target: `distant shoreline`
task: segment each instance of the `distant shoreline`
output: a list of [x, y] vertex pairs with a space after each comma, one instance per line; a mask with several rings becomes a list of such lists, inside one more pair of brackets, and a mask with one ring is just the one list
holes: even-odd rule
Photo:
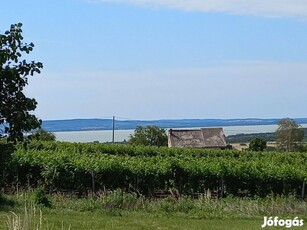
[[[228, 142], [237, 142], [238, 138], [242, 141], [242, 138], [246, 138], [250, 139], [255, 136], [260, 137], [265, 137], [264, 139], [268, 138], [268, 132], [270, 136], [275, 133], [276, 129], [277, 129], [277, 125], [258, 125], [250, 126], [246, 125], [244, 126], [222, 126], [225, 134], [228, 138]], [[112, 142], [112, 130], [89, 130], [87, 131], [71, 131], [53, 132], [56, 136], [58, 141], [75, 142], [92, 142], [96, 141], [103, 142]], [[127, 129], [125, 130], [115, 130], [115, 141], [118, 142], [129, 141], [130, 135], [134, 133], [134, 129]], [[198, 128], [200, 127], [186, 127], [182, 129], [191, 129]], [[307, 124], [302, 124], [303, 128], [307, 128]], [[166, 130], [169, 128], [165, 128]]]
[[[249, 118], [244, 119], [181, 119], [159, 120], [115, 120], [115, 130], [129, 130], [134, 129], [138, 126], [144, 126], [153, 125], [157, 126], [161, 128], [176, 128], [211, 127], [239, 126], [270, 125], [276, 125], [280, 119], [267, 119]], [[43, 121], [42, 126], [45, 130], [52, 132], [63, 132], [86, 131], [93, 131], [112, 130], [113, 126], [112, 119], [72, 119], [68, 120], [49, 120]], [[292, 120], [294, 120], [299, 124], [307, 124], [307, 118], [296, 118]]]

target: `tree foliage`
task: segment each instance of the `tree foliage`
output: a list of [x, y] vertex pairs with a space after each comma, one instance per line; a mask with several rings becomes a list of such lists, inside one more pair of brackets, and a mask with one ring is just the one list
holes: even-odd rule
[[56, 137], [54, 133], [50, 132], [47, 131], [41, 128], [36, 130], [29, 136], [30, 141], [31, 140], [44, 141], [55, 141], [56, 139]]
[[256, 138], [252, 140], [249, 145], [249, 149], [253, 151], [264, 151], [264, 148], [265, 150], [267, 146], [267, 142], [264, 140], [260, 138]]
[[[10, 167], [10, 163], [12, 158], [12, 154], [15, 150], [14, 145], [11, 143], [4, 143], [4, 142], [0, 140], [0, 187], [3, 187], [7, 178], [6, 172]], [[0, 194], [1, 196], [1, 192]]]
[[128, 143], [136, 145], [153, 146], [167, 146], [167, 136], [165, 130], [156, 126], [147, 126], [145, 127], [141, 126], [137, 126], [135, 130], [133, 135], [130, 135], [130, 139]]
[[9, 140], [13, 141], [22, 140], [23, 138], [23, 132], [27, 132], [33, 129], [40, 127], [41, 121], [29, 112], [35, 110], [37, 103], [35, 99], [26, 97], [26, 96], [23, 92], [24, 87], [28, 84], [28, 76], [36, 73], [40, 73], [40, 71], [43, 67], [42, 63], [33, 61], [29, 62], [23, 58], [25, 54], [29, 54], [33, 49], [34, 45], [33, 43], [24, 43], [22, 33], [22, 23], [11, 25], [10, 29], [3, 34], [0, 34], [0, 124], [2, 128], [2, 134], [7, 133], [9, 136]]
[[276, 139], [277, 144], [280, 149], [284, 149], [287, 151], [297, 151], [299, 148], [304, 137], [304, 131], [300, 125], [298, 124], [293, 120], [289, 118], [285, 118], [281, 120], [280, 120], [278, 124], [278, 128], [276, 132], [277, 140]]

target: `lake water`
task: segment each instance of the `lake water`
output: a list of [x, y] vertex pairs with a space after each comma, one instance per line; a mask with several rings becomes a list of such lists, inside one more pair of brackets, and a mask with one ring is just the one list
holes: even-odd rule
[[[104, 142], [112, 142], [112, 130], [101, 130], [97, 131], [85, 131], [63, 132], [55, 132], [56, 138], [58, 141], [73, 142], [91, 142], [95, 141]], [[231, 135], [242, 133], [248, 134], [253, 133], [258, 133], [273, 132], [277, 130], [278, 125], [255, 125], [253, 126], [227, 126], [223, 127], [224, 132], [226, 136]], [[133, 134], [134, 130], [115, 130], [115, 134], [114, 136], [115, 142], [121, 142], [125, 140], [128, 141], [130, 134]], [[302, 127], [307, 128], [307, 124], [302, 124]], [[196, 129], [195, 127], [190, 129]], [[181, 129], [186, 129], [185, 127]]]

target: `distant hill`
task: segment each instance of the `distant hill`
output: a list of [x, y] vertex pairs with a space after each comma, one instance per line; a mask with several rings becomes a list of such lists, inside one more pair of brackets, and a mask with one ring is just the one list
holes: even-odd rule
[[[120, 130], [135, 129], [139, 125], [144, 126], [151, 125], [155, 125], [161, 128], [181, 128], [200, 127], [233, 126], [260, 125], [272, 125], [277, 124], [280, 119], [267, 119], [248, 118], [244, 119], [183, 119], [161, 120], [115, 120], [115, 129]], [[42, 127], [46, 130], [51, 132], [72, 131], [104, 130], [112, 130], [112, 119], [73, 119], [69, 120], [51, 120], [43, 121]], [[307, 118], [296, 118], [295, 121], [300, 124], [307, 124]]]
[[[276, 132], [269, 132], [265, 133], [261, 133], [241, 134], [230, 135], [226, 137], [227, 144], [228, 143], [246, 143], [251, 141], [256, 138], [260, 138], [268, 142], [276, 141]], [[303, 128], [304, 132], [304, 140], [302, 141], [306, 142], [307, 140], [307, 128]]]
[[268, 132], [266, 133], [258, 133], [246, 134], [242, 134], [230, 135], [226, 137], [226, 142], [230, 144], [235, 143], [246, 143], [250, 142], [254, 139], [256, 138], [260, 138], [268, 142], [275, 141], [276, 141], [276, 133], [274, 132]]

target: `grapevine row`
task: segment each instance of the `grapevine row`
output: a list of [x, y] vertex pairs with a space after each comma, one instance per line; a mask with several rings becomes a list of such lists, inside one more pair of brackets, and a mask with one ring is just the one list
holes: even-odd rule
[[85, 191], [91, 189], [113, 189], [120, 188], [137, 192], [146, 195], [151, 195], [157, 190], [177, 189], [180, 193], [190, 195], [208, 190], [217, 190], [221, 188], [221, 179], [227, 193], [236, 195], [241, 191], [245, 190], [254, 195], [266, 195], [272, 192], [277, 193], [284, 193], [287, 187], [287, 191], [299, 193], [302, 183], [307, 177], [307, 154], [303, 153], [255, 152], [243, 152], [219, 150], [184, 149], [176, 149], [126, 146], [122, 145], [90, 144], [62, 143], [51, 143], [36, 142], [29, 144], [28, 149], [20, 148], [13, 154], [18, 183], [31, 186], [43, 186], [50, 190], [72, 190]]

